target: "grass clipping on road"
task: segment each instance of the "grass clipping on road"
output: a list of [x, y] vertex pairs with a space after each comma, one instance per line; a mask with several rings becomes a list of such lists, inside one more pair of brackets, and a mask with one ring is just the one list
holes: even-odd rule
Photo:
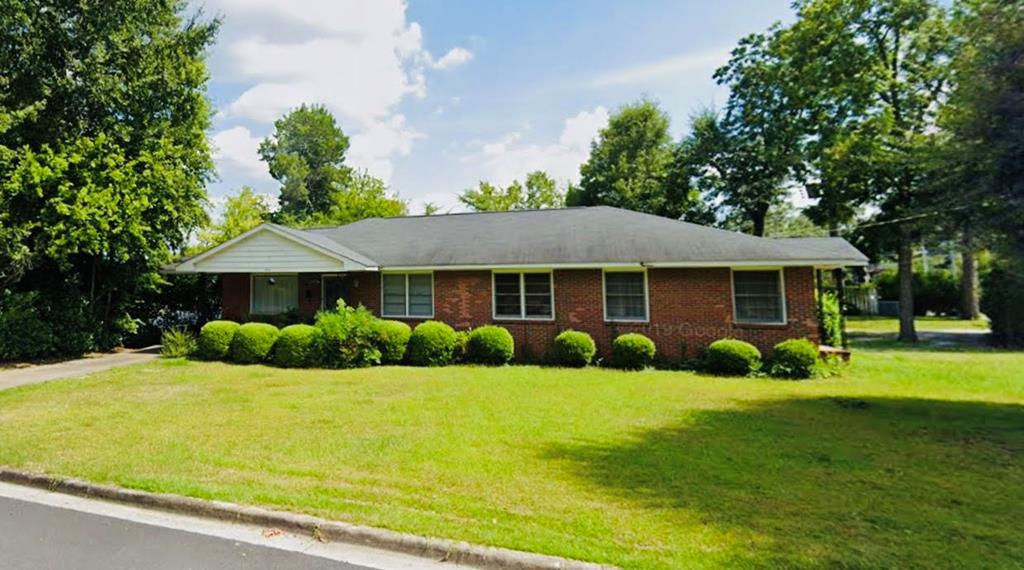
[[344, 371], [306, 371], [165, 360], [92, 376], [0, 392], [0, 464], [139, 489], [268, 506], [366, 525], [639, 568], [787, 566], [804, 567], [1007, 567], [1024, 565], [1024, 387], [1022, 354], [991, 352], [857, 352], [854, 364], [841, 377], [803, 382], [714, 378], [676, 372], [455, 367], [435, 369], [389, 367]]

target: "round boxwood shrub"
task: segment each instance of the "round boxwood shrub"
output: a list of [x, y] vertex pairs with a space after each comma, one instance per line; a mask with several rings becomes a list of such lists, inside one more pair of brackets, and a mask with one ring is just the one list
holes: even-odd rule
[[569, 367], [584, 367], [590, 364], [596, 353], [596, 346], [592, 337], [587, 333], [570, 329], [562, 332], [554, 339], [553, 352], [553, 358], [558, 365]]
[[443, 366], [451, 363], [456, 344], [456, 333], [449, 325], [438, 321], [426, 321], [415, 327], [410, 337], [407, 352], [407, 358], [411, 364], [422, 366]]
[[761, 365], [761, 353], [754, 345], [737, 339], [723, 339], [713, 342], [705, 351], [703, 357], [704, 368], [709, 372], [715, 374], [744, 376], [759, 370]]
[[231, 343], [229, 354], [232, 361], [243, 364], [248, 364], [261, 362], [267, 359], [280, 333], [278, 328], [270, 324], [253, 322], [241, 325], [236, 332]]
[[381, 364], [399, 364], [405, 356], [412, 331], [411, 327], [403, 322], [392, 320], [382, 320], [377, 322], [377, 335], [381, 356]]
[[314, 367], [319, 361], [319, 340], [322, 332], [314, 326], [303, 324], [288, 325], [281, 330], [273, 347], [273, 363], [278, 366], [289, 368]]
[[514, 355], [514, 340], [510, 332], [504, 327], [493, 325], [487, 325], [472, 330], [468, 335], [467, 348], [469, 358], [472, 362], [491, 365], [502, 365], [508, 363]]
[[615, 338], [612, 345], [612, 360], [614, 366], [628, 370], [642, 370], [652, 364], [656, 353], [655, 343], [645, 335], [637, 333], [626, 333]]
[[770, 370], [772, 376], [787, 378], [808, 378], [812, 376], [817, 362], [819, 349], [814, 343], [805, 338], [784, 340], [773, 347]]
[[197, 348], [197, 353], [200, 358], [211, 360], [224, 360], [227, 356], [233, 339], [240, 325], [234, 321], [217, 320], [208, 322], [201, 328]]

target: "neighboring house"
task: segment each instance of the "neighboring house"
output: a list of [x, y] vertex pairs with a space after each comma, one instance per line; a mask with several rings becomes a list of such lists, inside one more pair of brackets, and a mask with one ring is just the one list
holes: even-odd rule
[[568, 328], [589, 332], [606, 354], [615, 335], [639, 331], [655, 339], [659, 352], [670, 357], [693, 356], [699, 348], [721, 337], [744, 338], [765, 350], [781, 340], [798, 336], [818, 340], [816, 309], [816, 269], [866, 265], [867, 258], [842, 238], [777, 239], [757, 237], [610, 207], [547, 210], [370, 219], [335, 228], [298, 230], [269, 223], [166, 269], [170, 273], [211, 273], [223, 275], [223, 317], [238, 320], [291, 312], [310, 320], [321, 308], [332, 308], [340, 298], [350, 305], [364, 305], [378, 315], [414, 324], [427, 319], [441, 320], [458, 329], [497, 323], [511, 330], [521, 354], [541, 356], [558, 333]]

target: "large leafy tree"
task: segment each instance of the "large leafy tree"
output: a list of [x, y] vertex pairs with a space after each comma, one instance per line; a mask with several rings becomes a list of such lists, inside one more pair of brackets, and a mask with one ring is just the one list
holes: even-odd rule
[[280, 214], [297, 220], [316, 213], [324, 213], [330, 208], [332, 191], [346, 183], [351, 171], [344, 163], [350, 140], [338, 126], [332, 114], [324, 106], [303, 104], [276, 121], [274, 134], [263, 141], [259, 148], [259, 155], [268, 165], [271, 176], [281, 183], [280, 198]]
[[812, 191], [821, 199], [810, 214], [820, 223], [832, 228], [853, 216], [860, 207], [871, 205], [875, 213], [865, 227], [882, 228], [874, 238], [896, 252], [900, 277], [900, 340], [914, 341], [912, 277], [913, 246], [925, 227], [920, 221], [922, 211], [933, 206], [934, 197], [927, 177], [929, 150], [937, 127], [936, 116], [948, 87], [948, 67], [952, 44], [947, 15], [929, 0], [802, 0], [796, 4], [799, 19], [779, 36], [780, 48], [800, 82], [797, 100], [806, 112], [806, 146]]
[[460, 202], [472, 209], [479, 212], [555, 208], [562, 207], [565, 203], [565, 194], [559, 190], [555, 181], [543, 171], [535, 171], [528, 174], [524, 185], [517, 180], [503, 188], [482, 180], [475, 189], [469, 189], [461, 193], [458, 198]]
[[390, 192], [386, 184], [381, 180], [370, 175], [364, 171], [352, 171], [342, 186], [335, 187], [329, 194], [327, 209], [301, 219], [292, 220], [285, 216], [282, 221], [291, 225], [318, 226], [342, 225], [368, 218], [379, 217], [395, 217], [408, 215], [408, 205], [396, 195]]
[[58, 330], [74, 335], [76, 342], [54, 350], [73, 351], [119, 342], [121, 334], [134, 327], [130, 312], [139, 294], [159, 284], [156, 269], [186, 243], [190, 233], [205, 222], [205, 185], [214, 172], [206, 137], [210, 113], [205, 91], [208, 75], [203, 56], [216, 35], [217, 22], [184, 16], [185, 1], [149, 0], [134, 2], [75, 2], [3, 0], [0, 4], [0, 196], [0, 279], [13, 293], [31, 290], [41, 304], [51, 306], [45, 318], [66, 320]]
[[203, 250], [232, 239], [267, 221], [270, 216], [270, 208], [263, 196], [256, 194], [251, 187], [245, 186], [236, 195], [228, 197], [225, 202], [224, 211], [219, 221], [200, 234], [200, 245], [199, 249]]

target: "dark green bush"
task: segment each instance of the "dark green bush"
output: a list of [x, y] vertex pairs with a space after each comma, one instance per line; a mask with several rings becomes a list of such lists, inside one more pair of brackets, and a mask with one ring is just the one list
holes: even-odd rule
[[822, 343], [826, 345], [837, 347], [842, 345], [842, 317], [838, 295], [830, 291], [824, 293], [822, 297], [820, 310], [819, 321], [821, 325]]
[[378, 338], [378, 319], [365, 307], [352, 308], [339, 301], [337, 309], [318, 313], [315, 326], [321, 330], [321, 354], [324, 364], [329, 367], [346, 368], [365, 367], [380, 364], [382, 355]]
[[414, 329], [410, 338], [407, 354], [408, 361], [412, 364], [422, 366], [445, 366], [452, 362], [457, 340], [457, 336], [454, 330], [447, 324], [437, 321], [425, 321]]
[[761, 353], [755, 346], [742, 340], [732, 339], [722, 339], [714, 342], [704, 351], [702, 359], [703, 367], [706, 371], [715, 374], [745, 376], [758, 371], [761, 365]]
[[819, 350], [816, 344], [807, 339], [790, 339], [774, 345], [769, 370], [771, 376], [786, 378], [810, 378], [814, 373], [818, 360]]
[[392, 320], [380, 320], [377, 324], [377, 336], [378, 344], [381, 354], [381, 362], [385, 364], [396, 364], [401, 363], [406, 353], [412, 330], [410, 326], [404, 322]]
[[1012, 263], [1005, 260], [993, 265], [992, 269], [982, 276], [981, 285], [982, 295], [980, 300], [982, 312], [989, 318], [993, 341], [1000, 346], [1013, 347], [1024, 347], [1024, 275], [1024, 263]]
[[240, 326], [235, 333], [230, 345], [229, 356], [232, 361], [243, 364], [251, 364], [266, 361], [269, 357], [272, 349], [280, 333], [278, 327], [265, 323], [247, 323]]
[[233, 338], [240, 326], [237, 322], [219, 320], [207, 322], [201, 329], [197, 345], [197, 355], [201, 358], [208, 360], [222, 360], [226, 358], [230, 349]]
[[650, 338], [638, 333], [626, 333], [615, 338], [612, 344], [612, 364], [616, 367], [628, 370], [641, 370], [648, 367], [653, 363], [656, 352], [656, 345]]
[[161, 356], [168, 358], [187, 358], [193, 355], [197, 349], [197, 343], [195, 335], [190, 331], [182, 327], [173, 327], [163, 332], [161, 339]]
[[507, 363], [514, 357], [514, 340], [510, 332], [504, 327], [493, 325], [486, 325], [473, 330], [469, 333], [467, 348], [469, 360], [476, 363], [492, 365], [502, 365]]
[[320, 342], [321, 330], [313, 326], [302, 324], [288, 325], [281, 330], [273, 348], [272, 355], [273, 363], [277, 366], [289, 368], [298, 368], [315, 366], [319, 363], [320, 355], [319, 350], [321, 346]]
[[49, 356], [55, 352], [56, 337], [52, 326], [47, 322], [40, 319], [37, 310], [38, 294], [34, 292], [27, 293], [13, 293], [4, 295], [0, 303], [0, 361], [27, 360]]
[[587, 333], [570, 329], [559, 334], [554, 340], [552, 356], [556, 364], [568, 367], [584, 367], [590, 364], [596, 353], [596, 346], [592, 337]]
[[[913, 274], [914, 313], [918, 316], [923, 316], [929, 313], [943, 315], [952, 315], [959, 312], [960, 297], [958, 280], [949, 270], [933, 270], [926, 273], [917, 272]], [[887, 271], [875, 278], [880, 300], [899, 300], [899, 283], [897, 271]]]

